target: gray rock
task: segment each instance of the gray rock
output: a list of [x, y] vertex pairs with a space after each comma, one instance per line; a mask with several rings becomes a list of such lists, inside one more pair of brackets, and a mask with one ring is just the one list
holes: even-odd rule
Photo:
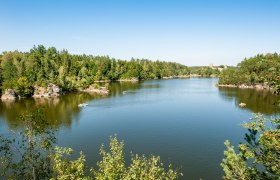
[[16, 91], [13, 89], [6, 89], [4, 94], [1, 96], [1, 100], [15, 100], [17, 96]]
[[43, 98], [56, 97], [61, 95], [62, 93], [61, 88], [58, 88], [60, 87], [56, 85], [51, 83], [52, 84], [49, 84], [46, 88], [44, 87], [38, 86], [34, 86], [34, 93], [33, 97], [36, 98]]

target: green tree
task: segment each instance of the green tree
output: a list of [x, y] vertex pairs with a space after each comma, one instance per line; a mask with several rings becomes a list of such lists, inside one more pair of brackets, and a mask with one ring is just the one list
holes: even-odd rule
[[7, 53], [5, 53], [3, 57], [3, 60], [1, 62], [2, 73], [3, 81], [10, 81], [14, 80], [18, 77], [17, 74], [17, 69], [13, 62], [13, 58], [12, 56], [14, 55]]
[[32, 84], [28, 81], [27, 77], [23, 76], [24, 77], [20, 77], [17, 81], [16, 86], [15, 88], [20, 96], [29, 96], [33, 93], [33, 89]]
[[80, 153], [80, 157], [79, 157], [75, 160], [69, 160], [69, 156], [74, 152], [71, 148], [63, 148], [57, 147], [53, 150], [55, 151], [53, 155], [51, 156], [53, 160], [52, 166], [53, 170], [53, 174], [51, 180], [82, 180], [91, 179], [90, 177], [86, 175], [85, 170], [86, 172], [85, 160], [86, 162], [85, 157], [81, 151]]
[[239, 63], [237, 68], [229, 68], [225, 70], [222, 71], [219, 78], [219, 84], [230, 84], [239, 85], [243, 84], [248, 85], [263, 85], [267, 87], [268, 86], [272, 89], [274, 93], [279, 94], [280, 92], [280, 55], [276, 53], [272, 54], [268, 54], [264, 55], [260, 54], [254, 57], [253, 57], [246, 59], [246, 58], [241, 62]]
[[181, 174], [174, 170], [173, 170], [171, 166], [166, 170], [159, 156], [150, 156], [150, 157], [135, 155], [131, 154], [131, 164], [125, 165], [124, 141], [118, 141], [116, 136], [110, 138], [110, 150], [106, 152], [104, 144], [100, 147], [100, 153], [102, 160], [97, 163], [98, 169], [89, 168], [85, 164], [86, 160], [84, 155], [81, 151], [79, 156], [76, 160], [71, 157], [73, 150], [69, 148], [54, 147], [56, 139], [54, 134], [55, 130], [47, 124], [44, 118], [42, 108], [34, 111], [24, 114], [19, 119], [25, 123], [25, 130], [10, 137], [0, 136], [0, 175], [5, 178], [15, 180], [19, 179], [34, 180], [40, 179], [65, 180], [77, 180], [102, 179], [115, 180], [122, 179], [126, 180], [139, 179], [149, 179], [153, 180], [164, 179], [176, 179], [183, 174]]
[[[171, 62], [153, 61], [145, 59], [131, 59], [131, 61], [120, 60], [116, 60], [107, 56], [75, 55], [68, 53], [67, 50], [58, 51], [53, 47], [47, 48], [41, 45], [33, 47], [29, 52], [20, 52], [16, 51], [12, 52], [4, 52], [1, 63], [2, 90], [6, 88], [16, 88], [16, 85], [26, 86], [28, 84], [20, 84], [17, 80], [22, 77], [22, 78], [26, 77], [28, 81], [23, 81], [30, 83], [32, 86], [37, 85], [45, 87], [50, 83], [54, 83], [60, 86], [64, 90], [75, 90], [89, 86], [95, 81], [106, 80], [111, 80], [113, 81], [123, 79], [129, 80], [134, 79], [140, 80], [151, 79], [156, 79], [164, 77], [183, 75], [188, 75], [189, 71], [188, 67], [180, 64]], [[29, 95], [29, 92], [20, 91], [22, 95]], [[29, 89], [20, 87], [22, 89]]]
[[224, 153], [225, 157], [222, 162], [221, 165], [223, 168], [225, 174], [223, 179], [247, 179], [270, 179], [274, 180], [279, 179], [280, 175], [280, 118], [272, 119], [269, 120], [264, 118], [260, 115], [256, 115], [251, 122], [243, 124], [244, 127], [248, 129], [248, 133], [245, 134], [245, 143], [241, 143], [238, 145], [239, 153], [236, 153], [233, 146], [230, 145], [229, 141], [225, 142], [227, 149]]
[[13, 137], [6, 137], [0, 136], [0, 158], [1, 164], [0, 168], [1, 176], [10, 179], [25, 179], [29, 180], [44, 179], [51, 177], [51, 161], [50, 156], [52, 153], [53, 145], [56, 141], [53, 129], [50, 129], [43, 116], [42, 115], [42, 109], [31, 112], [21, 115], [19, 119], [25, 123], [25, 130], [17, 134], [11, 136]]
[[144, 180], [147, 179], [156, 180], [171, 179], [169, 180], [176, 179], [183, 174], [180, 173], [172, 169], [171, 164], [167, 170], [164, 168], [159, 156], [150, 156], [150, 157], [135, 155], [131, 154], [131, 163], [126, 168], [124, 157], [125, 159], [124, 148], [124, 142], [119, 140], [115, 137], [110, 137], [110, 151], [106, 151], [103, 145], [101, 146], [100, 153], [102, 157], [101, 161], [97, 162], [98, 168], [97, 170], [91, 169], [94, 175], [95, 179], [99, 180], [108, 179], [112, 180], [119, 179], [131, 180], [136, 179]]

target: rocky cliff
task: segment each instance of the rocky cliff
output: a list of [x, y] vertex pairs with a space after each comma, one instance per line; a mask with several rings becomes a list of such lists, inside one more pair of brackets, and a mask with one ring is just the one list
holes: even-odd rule
[[36, 86], [34, 86], [34, 93], [33, 97], [36, 98], [41, 98], [56, 97], [61, 95], [62, 93], [61, 87], [60, 89], [59, 86], [58, 86], [54, 84], [50, 84], [46, 87]]

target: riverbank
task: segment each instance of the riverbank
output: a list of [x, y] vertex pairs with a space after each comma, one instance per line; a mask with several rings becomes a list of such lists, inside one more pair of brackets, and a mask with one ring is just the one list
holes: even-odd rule
[[216, 84], [216, 86], [221, 87], [233, 88], [248, 89], [253, 89], [261, 91], [269, 91], [273, 93], [274, 93], [274, 88], [267, 85], [262, 84], [250, 85], [243, 84], [239, 85], [229, 84]]
[[[35, 99], [45, 99], [58, 97], [67, 93], [70, 92], [78, 91], [88, 93], [94, 93], [102, 95], [108, 95], [109, 93], [109, 91], [107, 87], [105, 87], [94, 84], [86, 88], [81, 89], [77, 89], [70, 91], [63, 91], [62, 88], [54, 84], [51, 83], [45, 87], [35, 85], [33, 88], [34, 91], [32, 96], [31, 97]], [[1, 97], [1, 100], [4, 101], [14, 101], [14, 100], [22, 98], [18, 92], [14, 89], [6, 89], [4, 93]]]

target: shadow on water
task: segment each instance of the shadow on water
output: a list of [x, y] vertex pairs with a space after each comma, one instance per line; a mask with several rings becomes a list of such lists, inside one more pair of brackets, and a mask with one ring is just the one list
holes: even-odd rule
[[124, 91], [133, 91], [139, 88], [141, 83], [137, 82], [132, 83], [130, 82], [114, 82], [109, 84], [110, 94], [107, 96], [95, 94], [91, 94], [78, 92], [72, 92], [59, 97], [51, 98], [40, 98], [36, 99], [32, 98], [26, 98], [14, 101], [0, 101], [0, 119], [4, 119], [8, 127], [12, 129], [22, 128], [23, 126], [22, 122], [17, 118], [22, 114], [28, 112], [40, 107], [41, 108], [43, 107], [44, 114], [46, 119], [50, 125], [58, 127], [62, 126], [70, 128], [73, 121], [77, 121], [80, 112], [82, 108], [78, 107], [79, 104], [95, 99], [95, 100], [115, 97], [122, 96]]
[[268, 91], [261, 91], [249, 89], [229, 88], [223, 87], [219, 87], [219, 94], [222, 99], [226, 101], [232, 102], [233, 101], [238, 108], [240, 103], [244, 103], [247, 105], [242, 109], [245, 109], [251, 112], [256, 113], [261, 113], [267, 115], [272, 115], [276, 114], [280, 112], [280, 107], [279, 105], [280, 101], [280, 97], [279, 95], [275, 95]]

